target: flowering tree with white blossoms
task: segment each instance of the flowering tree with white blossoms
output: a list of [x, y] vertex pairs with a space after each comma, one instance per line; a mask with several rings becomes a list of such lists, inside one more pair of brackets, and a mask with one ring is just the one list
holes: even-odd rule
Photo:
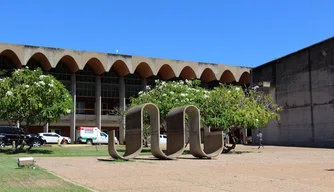
[[28, 67], [20, 69], [16, 69], [10, 76], [0, 79], [0, 119], [6, 120], [11, 124], [19, 123], [20, 129], [26, 130], [31, 125], [37, 124], [42, 125], [54, 122], [60, 119], [61, 115], [66, 115], [72, 112], [74, 107], [71, 95], [61, 82], [57, 80], [51, 75], [44, 75], [41, 69], [31, 70]]
[[[152, 103], [156, 104], [159, 109], [161, 118], [160, 120], [162, 129], [166, 131], [166, 120], [168, 112], [173, 108], [186, 105], [193, 105], [198, 106], [204, 98], [203, 95], [209, 93], [208, 91], [200, 87], [199, 88], [200, 81], [180, 81], [178, 82], [174, 81], [168, 82], [156, 80], [156, 86], [152, 89], [148, 86], [146, 87], [146, 91], [141, 91], [138, 93], [138, 97], [131, 98], [131, 103], [130, 107], [146, 103]], [[146, 112], [145, 114], [146, 118], [144, 120], [144, 137], [145, 145], [147, 145], [147, 139], [149, 139], [150, 134], [150, 130], [148, 124], [148, 118]]]
[[152, 89], [147, 89], [146, 92], [139, 92], [139, 96], [135, 98], [131, 98], [131, 106], [134, 106], [150, 102], [156, 104], [160, 110], [162, 126], [164, 127], [166, 118], [169, 111], [173, 108], [186, 105], [196, 105], [200, 110], [202, 127], [208, 127], [222, 130], [230, 135], [232, 139], [232, 146], [226, 146], [226, 152], [234, 148], [237, 141], [233, 134], [235, 129], [250, 128], [257, 128], [266, 125], [271, 120], [279, 117], [279, 112], [282, 108], [274, 104], [271, 96], [264, 94], [256, 89], [243, 89], [239, 86], [229, 85], [221, 85], [209, 91], [199, 86], [200, 82], [199, 80], [191, 81], [186, 80], [186, 81], [173, 82], [156, 81], [156, 87]]
[[140, 91], [137, 98], [131, 98], [131, 107], [137, 105], [150, 102], [156, 104], [160, 111], [162, 124], [164, 124], [168, 113], [171, 109], [177, 107], [187, 105], [194, 105], [198, 106], [209, 92], [203, 88], [199, 87], [199, 81], [178, 81], [180, 82], [172, 81], [168, 82], [156, 80], [156, 86], [152, 89], [148, 86], [146, 87], [146, 91]]

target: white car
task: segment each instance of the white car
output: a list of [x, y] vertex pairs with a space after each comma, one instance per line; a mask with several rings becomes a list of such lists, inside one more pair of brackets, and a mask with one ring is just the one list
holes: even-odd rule
[[246, 144], [251, 144], [252, 142], [252, 136], [248, 136], [247, 138], [246, 136]]
[[58, 143], [58, 141], [62, 142], [63, 139], [65, 139], [65, 141], [67, 144], [71, 143], [71, 139], [69, 137], [65, 137], [60, 135], [56, 133], [51, 133], [51, 132], [49, 133], [39, 133], [38, 135], [42, 137], [43, 140], [45, 140], [45, 143]]
[[161, 133], [159, 141], [160, 144], [166, 144], [167, 142], [167, 136], [166, 135], [162, 135]]

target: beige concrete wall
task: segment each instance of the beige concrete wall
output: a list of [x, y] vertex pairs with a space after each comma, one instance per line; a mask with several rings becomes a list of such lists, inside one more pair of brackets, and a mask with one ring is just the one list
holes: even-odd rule
[[285, 108], [281, 115], [281, 119], [279, 123], [273, 120], [269, 125], [262, 129], [264, 137], [264, 143], [270, 144], [323, 147], [334, 147], [334, 88], [334, 39], [332, 38], [327, 40], [261, 66], [257, 67], [252, 71], [255, 84], [261, 81], [270, 81], [276, 89], [275, 94], [277, 103]]

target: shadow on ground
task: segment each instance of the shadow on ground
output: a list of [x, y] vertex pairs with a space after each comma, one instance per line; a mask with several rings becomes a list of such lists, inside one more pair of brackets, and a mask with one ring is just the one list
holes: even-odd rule
[[[151, 149], [149, 148], [145, 148], [141, 150], [141, 153], [151, 153]], [[117, 152], [124, 153], [127, 151], [124, 149], [117, 149]]]
[[54, 152], [50, 150], [45, 150], [29, 149], [31, 150], [25, 149], [15, 149], [9, 148], [11, 149], [0, 149], [0, 155], [1, 153], [4, 154], [9, 154], [7, 155], [14, 154], [51, 154]]

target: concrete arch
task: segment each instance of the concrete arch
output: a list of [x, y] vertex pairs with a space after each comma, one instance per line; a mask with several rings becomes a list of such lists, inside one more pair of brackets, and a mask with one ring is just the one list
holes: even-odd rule
[[158, 77], [159, 75], [162, 80], [166, 80], [176, 77], [175, 73], [170, 65], [166, 64], [164, 64], [164, 66], [163, 64], [159, 70], [158, 75]]
[[135, 73], [136, 69], [137, 71], [138, 66], [142, 64], [142, 63], [146, 63], [152, 72], [154, 76], [155, 75], [157, 74], [156, 68], [159, 66], [156, 64], [156, 59], [152, 58], [136, 56], [132, 56], [131, 61], [132, 65], [131, 66], [132, 68], [130, 70], [131, 73]]
[[[107, 54], [92, 52], [87, 52], [83, 51], [78, 53], [81, 54], [77, 57], [81, 59], [80, 60], [76, 59], [78, 65], [81, 70], [88, 64], [89, 64], [93, 71], [97, 74], [101, 74], [106, 71], [108, 63], [108, 56]], [[69, 54], [74, 58], [76, 58], [76, 56], [74, 56], [74, 53]]]
[[27, 65], [30, 60], [33, 59], [37, 60], [40, 64], [43, 69], [43, 70], [48, 71], [49, 71], [52, 67], [49, 60], [44, 54], [40, 52], [37, 52], [33, 54], [28, 60], [26, 64]]
[[135, 72], [136, 73], [142, 78], [144, 78], [144, 79], [149, 77], [153, 75], [153, 72], [149, 65], [145, 62], [142, 62], [136, 67]]
[[[57, 63], [57, 66], [59, 62], [63, 62], [66, 66], [70, 72], [74, 73], [79, 70], [79, 67], [76, 61], [72, 56], [68, 55], [64, 55], [64, 57], [63, 55]], [[57, 67], [56, 65], [55, 67]]]
[[184, 80], [186, 79], [190, 80], [192, 79], [196, 79], [197, 77], [195, 71], [189, 66], [187, 66], [183, 68], [179, 76], [180, 78]]
[[8, 54], [10, 52], [16, 53], [15, 54], [18, 58], [21, 64], [21, 66], [24, 65], [25, 61], [25, 54], [24, 47], [21, 45], [4, 44], [0, 43], [0, 53], [4, 52], [4, 51], [8, 52], [5, 54]]
[[246, 84], [250, 84], [250, 73], [248, 72], [243, 72], [238, 82], [238, 83], [243, 85]]
[[205, 68], [205, 69], [202, 73], [200, 77], [200, 79], [204, 82], [210, 82], [214, 80], [218, 80], [217, 79], [213, 71], [211, 71], [213, 70], [209, 68]]
[[[111, 53], [107, 54], [107, 66], [106, 71], [110, 71], [111, 68], [114, 67], [113, 71], [114, 70], [116, 69], [114, 68], [118, 68], [117, 65], [121, 66], [121, 69], [117, 70], [120, 71], [120, 72], [123, 71], [125, 72], [121, 74], [124, 76], [125, 76], [129, 73], [134, 73], [133, 69], [134, 67], [132, 63], [137, 63], [133, 61], [133, 57], [135, 56], [127, 55], [109, 54]], [[115, 64], [116, 64], [116, 66], [112, 66]], [[126, 66], [123, 66], [124, 65]], [[122, 69], [123, 68], [125, 69]], [[130, 72], [127, 72], [128, 71]]]
[[220, 81], [222, 83], [228, 83], [236, 81], [236, 80], [234, 76], [230, 70], [225, 70], [221, 76]]
[[117, 75], [121, 77], [125, 76], [130, 73], [130, 71], [126, 64], [123, 60], [116, 60], [111, 67], [117, 74]]
[[22, 64], [20, 60], [14, 51], [13, 51], [9, 49], [5, 49], [7, 50], [3, 50], [0, 54], [1, 56], [5, 56], [11, 59], [14, 64], [16, 68], [21, 68], [22, 66]]
[[96, 74], [98, 75], [103, 73], [104, 71], [105, 73], [105, 69], [103, 65], [99, 59], [95, 57], [90, 58], [86, 63], [85, 66], [88, 65], [95, 73]]

